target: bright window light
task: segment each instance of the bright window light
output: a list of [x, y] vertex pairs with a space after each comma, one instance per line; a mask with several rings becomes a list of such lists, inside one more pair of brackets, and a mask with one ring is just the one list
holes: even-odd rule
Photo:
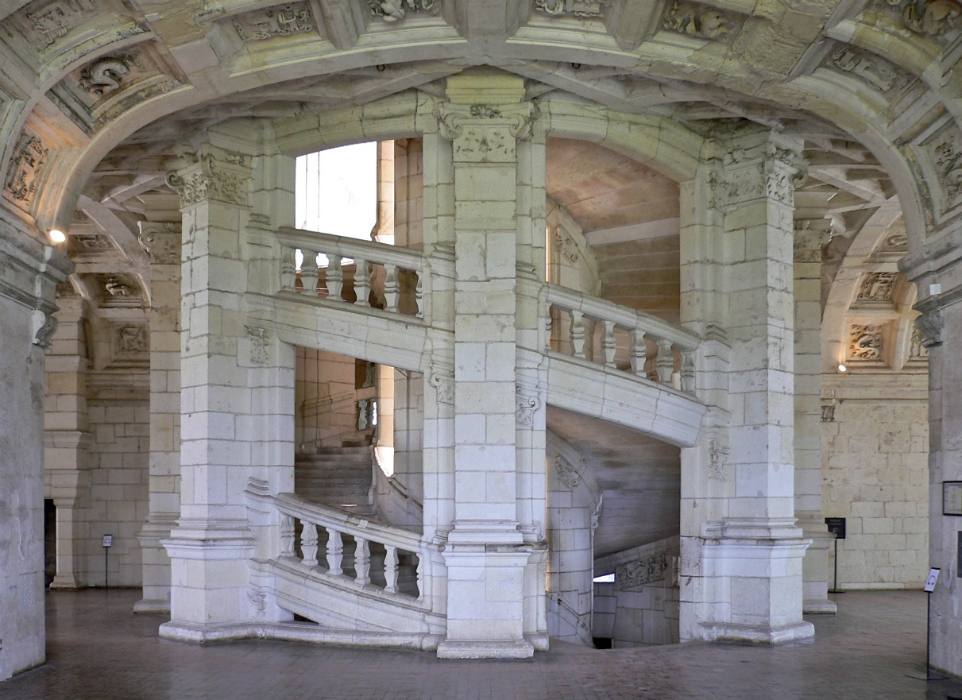
[[614, 583], [615, 579], [615, 574], [613, 573], [608, 574], [596, 577], [593, 580], [594, 583]]
[[330, 149], [298, 157], [296, 161], [295, 205], [295, 224], [298, 228], [360, 239], [369, 240], [377, 215], [377, 142], [368, 142]]

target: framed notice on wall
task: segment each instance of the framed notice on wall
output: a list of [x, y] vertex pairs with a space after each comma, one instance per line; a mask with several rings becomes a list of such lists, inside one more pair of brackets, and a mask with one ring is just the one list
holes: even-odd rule
[[943, 491], [943, 497], [942, 514], [948, 516], [962, 516], [962, 481], [942, 481]]

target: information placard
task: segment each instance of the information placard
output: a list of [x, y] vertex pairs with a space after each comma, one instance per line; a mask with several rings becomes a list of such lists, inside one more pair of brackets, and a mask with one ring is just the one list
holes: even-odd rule
[[829, 531], [838, 539], [846, 539], [846, 518], [842, 517], [826, 517], [825, 522]]
[[102, 548], [108, 548], [112, 547], [112, 534], [104, 534], [102, 538]]
[[930, 570], [924, 585], [924, 591], [930, 593], [934, 591], [940, 574], [940, 568], [933, 567]]

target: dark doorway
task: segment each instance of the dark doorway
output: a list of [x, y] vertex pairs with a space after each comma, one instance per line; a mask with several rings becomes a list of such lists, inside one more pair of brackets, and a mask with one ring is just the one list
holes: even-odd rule
[[56, 574], [56, 508], [53, 499], [44, 499], [44, 540], [45, 562], [44, 570], [45, 572], [45, 586], [49, 587]]

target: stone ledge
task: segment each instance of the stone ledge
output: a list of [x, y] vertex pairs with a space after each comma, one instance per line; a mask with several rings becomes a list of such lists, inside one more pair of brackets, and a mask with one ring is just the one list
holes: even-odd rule
[[442, 641], [437, 648], [437, 656], [441, 659], [524, 659], [531, 658], [534, 654], [535, 647], [529, 640], [519, 640], [517, 641], [492, 642], [474, 641]]
[[385, 633], [321, 628], [307, 623], [277, 623], [261, 622], [215, 625], [195, 625], [170, 621], [160, 626], [159, 636], [166, 639], [202, 644], [250, 639], [269, 639], [341, 646], [410, 649], [428, 651], [437, 649], [440, 641], [440, 635], [409, 633]]

